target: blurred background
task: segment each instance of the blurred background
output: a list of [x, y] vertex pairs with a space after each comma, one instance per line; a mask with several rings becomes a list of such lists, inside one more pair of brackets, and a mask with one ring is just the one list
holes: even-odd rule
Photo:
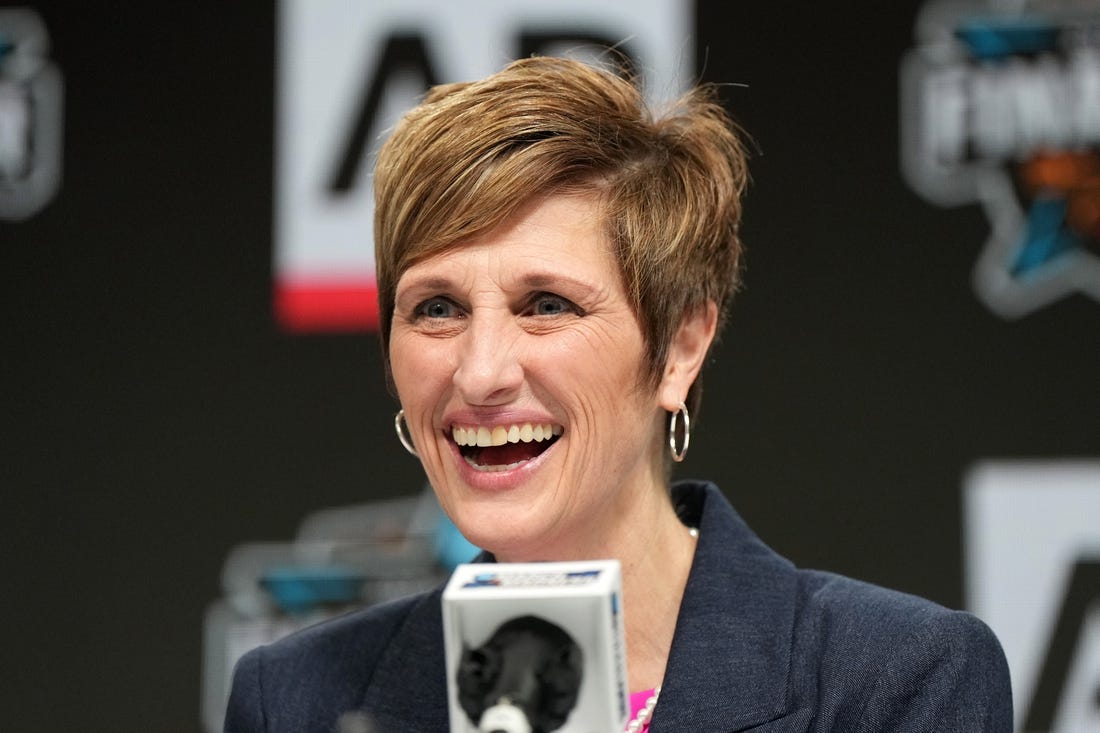
[[[0, 238], [4, 336], [0, 356], [0, 488], [2, 621], [7, 632], [0, 698], [0, 730], [207, 731], [233, 651], [334, 610], [434, 582], [450, 561], [418, 464], [397, 445], [371, 308], [370, 151], [391, 120], [430, 82], [479, 77], [518, 55], [621, 41], [657, 100], [697, 79], [723, 83], [722, 99], [756, 142], [743, 233], [748, 249], [744, 287], [706, 377], [706, 396], [680, 476], [715, 480], [764, 540], [800, 565], [832, 570], [976, 611], [997, 630], [1012, 664], [1019, 730], [1100, 731], [1100, 32], [1100, 2], [986, 2], [724, 3], [719, 0], [573, 3], [289, 0], [271, 3], [31, 3], [0, 7]], [[295, 607], [274, 592], [278, 571], [350, 571], [353, 585]], [[394, 577], [355, 576], [379, 556], [388, 552]]]

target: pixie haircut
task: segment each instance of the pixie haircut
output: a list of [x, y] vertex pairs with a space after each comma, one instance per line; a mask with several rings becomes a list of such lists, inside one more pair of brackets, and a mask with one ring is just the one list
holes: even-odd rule
[[[636, 82], [583, 62], [553, 57], [533, 57], [516, 61], [481, 81], [438, 85], [399, 123], [378, 154], [374, 176], [376, 207], [374, 227], [381, 335], [388, 368], [388, 346], [398, 280], [410, 266], [490, 232], [535, 197], [557, 192], [598, 194], [606, 235], [648, 350], [640, 381], [654, 387], [659, 383], [672, 339], [685, 315], [713, 300], [718, 308], [720, 333], [739, 278], [741, 196], [748, 176], [743, 142], [711, 86], [696, 86], [660, 117], [651, 113]], [[698, 407], [698, 379], [687, 402]]]

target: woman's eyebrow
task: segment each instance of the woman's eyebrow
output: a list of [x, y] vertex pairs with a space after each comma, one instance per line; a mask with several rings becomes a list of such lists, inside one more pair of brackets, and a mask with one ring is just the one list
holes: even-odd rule
[[[601, 284], [565, 273], [552, 271], [535, 271], [522, 274], [510, 282], [505, 284], [506, 289], [531, 291], [568, 289], [581, 297], [598, 294], [602, 289]], [[412, 277], [406, 282], [399, 282], [395, 298], [399, 300], [411, 293], [420, 294], [427, 292], [450, 292], [457, 287], [454, 279], [440, 274], [433, 273]]]
[[411, 290], [449, 290], [453, 285], [453, 281], [446, 277], [439, 275], [426, 275], [418, 277], [413, 277], [407, 282], [398, 282], [397, 295], [398, 297]]
[[599, 285], [590, 281], [559, 272], [532, 272], [522, 276], [517, 281], [520, 285], [529, 289], [551, 289], [562, 286], [562, 284], [589, 292], [599, 291]]

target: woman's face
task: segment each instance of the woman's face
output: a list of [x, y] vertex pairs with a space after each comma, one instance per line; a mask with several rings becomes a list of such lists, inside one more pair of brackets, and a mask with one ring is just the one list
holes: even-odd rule
[[596, 550], [625, 527], [632, 502], [664, 480], [659, 451], [664, 416], [654, 391], [639, 386], [644, 354], [642, 334], [628, 302], [602, 228], [596, 199], [578, 196], [553, 196], [532, 202], [496, 231], [410, 267], [398, 280], [390, 346], [393, 376], [415, 446], [444, 508], [468, 539], [505, 560], [566, 559]]

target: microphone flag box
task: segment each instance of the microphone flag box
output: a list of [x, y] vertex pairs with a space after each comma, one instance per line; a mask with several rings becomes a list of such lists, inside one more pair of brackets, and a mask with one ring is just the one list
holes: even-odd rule
[[605, 733], [624, 730], [629, 716], [621, 594], [621, 572], [618, 560], [533, 563], [467, 564], [457, 566], [443, 593], [443, 619], [451, 733], [530, 733], [534, 731], [555, 731], [559, 733]]

